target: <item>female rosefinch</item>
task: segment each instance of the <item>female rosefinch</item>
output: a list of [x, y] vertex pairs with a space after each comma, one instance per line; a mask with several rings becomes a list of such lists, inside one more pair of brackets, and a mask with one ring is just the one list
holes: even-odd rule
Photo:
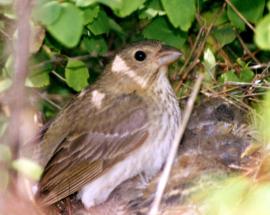
[[106, 200], [109, 195], [117, 185], [130, 178], [141, 173], [151, 177], [160, 169], [168, 154], [170, 145], [175, 137], [175, 133], [180, 125], [180, 109], [175, 95], [166, 76], [168, 65], [177, 60], [181, 54], [178, 50], [163, 45], [158, 42], [145, 41], [126, 48], [119, 52], [106, 68], [104, 73], [97, 82], [84, 91], [62, 110], [56, 118], [48, 127], [44, 134], [40, 150], [40, 162], [45, 168], [39, 185], [39, 192], [44, 204], [52, 204], [76, 192], [86, 208], [93, 206]]

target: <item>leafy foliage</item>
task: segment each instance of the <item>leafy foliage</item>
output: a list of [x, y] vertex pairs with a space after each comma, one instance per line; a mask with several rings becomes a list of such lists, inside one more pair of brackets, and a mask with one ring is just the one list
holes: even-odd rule
[[[33, 39], [37, 48], [32, 57], [32, 70], [25, 84], [30, 87], [42, 88], [47, 87], [49, 91], [54, 91], [56, 80], [64, 76], [66, 85], [60, 85], [70, 91], [80, 91], [90, 83], [94, 81], [103, 68], [107, 52], [131, 42], [144, 39], [153, 39], [160, 40], [167, 44], [183, 50], [186, 56], [193, 54], [188, 47], [193, 45], [200, 29], [204, 28], [210, 30], [206, 43], [215, 57], [214, 69], [218, 72], [211, 77], [224, 83], [230, 81], [241, 82], [250, 82], [254, 77], [254, 71], [249, 68], [254, 58], [243, 59], [243, 65], [236, 64], [236, 67], [232, 64], [223, 71], [215, 67], [230, 58], [232, 62], [246, 56], [246, 51], [242, 44], [246, 42], [246, 47], [251, 52], [257, 52], [258, 49], [252, 39], [252, 33], [247, 24], [257, 24], [255, 36], [255, 41], [259, 48], [265, 50], [269, 49], [269, 16], [264, 12], [267, 6], [265, 0], [254, 1], [248, 0], [243, 1], [233, 0], [225, 6], [222, 2], [211, 1], [153, 0], [139, 0], [135, 1], [119, 0], [74, 0], [70, 1], [38, 0], [34, 7], [32, 15], [34, 27], [41, 26], [46, 32], [39, 32], [38, 38]], [[7, 32], [8, 36], [12, 37], [13, 32], [8, 32], [8, 24], [13, 21], [11, 6], [12, 1], [0, 1], [1, 7], [1, 13], [4, 18], [0, 23], [1, 32]], [[4, 67], [1, 77], [0, 89], [4, 90], [8, 88], [11, 75]], [[82, 68], [78, 70], [70, 69], [71, 62], [81, 62]], [[1, 62], [5, 63], [10, 59], [8, 52], [1, 52]], [[268, 58], [268, 53], [261, 52], [257, 55], [263, 60]], [[239, 41], [237, 37], [240, 33], [244, 41]], [[227, 57], [221, 54], [219, 50], [225, 50]], [[82, 57], [82, 61], [72, 60], [78, 57]], [[1, 47], [5, 40], [1, 39]]]
[[[52, 0], [37, 0], [32, 12], [32, 23], [33, 33], [31, 45], [31, 63], [29, 76], [26, 82], [26, 86], [34, 88], [41, 88], [49, 95], [58, 95], [64, 98], [68, 95], [80, 91], [96, 80], [110, 57], [116, 49], [132, 42], [145, 39], [151, 39], [158, 40], [182, 50], [184, 56], [177, 66], [170, 72], [170, 76], [178, 95], [184, 96], [190, 91], [188, 87], [192, 82], [187, 75], [196, 65], [200, 59], [207, 74], [206, 80], [208, 88], [218, 83], [221, 87], [233, 83], [253, 83], [265, 67], [256, 67], [257, 64], [264, 65], [268, 62], [269, 56], [270, 33], [269, 4], [264, 0], [255, 1], [249, 0], [228, 0], [227, 3], [211, 0], [188, 1], [178, 0], [138, 0], [134, 1], [122, 0], [66, 0], [62, 1]], [[16, 32], [8, 29], [15, 20], [11, 5], [13, 1], [9, 0], [1, 0], [0, 5], [0, 14], [3, 18], [0, 22], [0, 47], [3, 47], [8, 38], [15, 38]], [[2, 72], [0, 76], [0, 91], [3, 92], [11, 86], [12, 66], [11, 52], [2, 48], [0, 52], [0, 62], [2, 66]], [[42, 108], [46, 115], [50, 116], [55, 114], [46, 114], [53, 110], [52, 103], [45, 101]], [[246, 88], [238, 87], [238, 93], [242, 99], [246, 98]], [[52, 101], [62, 106], [66, 100]], [[180, 87], [184, 82], [185, 86]], [[178, 69], [183, 65], [182, 69]]]
[[[207, 0], [102, 0], [36, 0], [32, 13], [31, 57], [28, 77], [25, 84], [29, 88], [39, 89], [45, 96], [40, 98], [39, 107], [46, 119], [53, 117], [71, 95], [75, 94], [94, 82], [102, 72], [105, 65], [114, 52], [120, 47], [139, 40], [150, 39], [158, 40], [182, 50], [184, 56], [177, 65], [172, 67], [169, 75], [177, 95], [181, 98], [185, 98], [189, 93], [194, 77], [198, 71], [202, 70], [206, 73], [204, 88], [201, 92], [207, 95], [230, 97], [239, 104], [254, 104], [269, 87], [270, 31], [270, 1], [260, 0], [227, 0], [223, 1]], [[208, 214], [218, 214], [221, 207], [223, 214], [268, 214], [269, 185], [260, 185], [255, 188], [254, 193], [250, 193], [251, 181], [244, 179], [233, 179], [223, 182], [224, 190], [211, 192], [206, 202]], [[13, 0], [0, 0], [0, 93], [6, 92], [12, 84], [13, 62], [11, 51], [5, 44], [16, 37], [16, 29], [12, 28], [16, 17], [12, 6]], [[0, 148], [0, 162], [9, 163], [8, 168], [13, 168], [33, 179], [38, 179], [42, 170], [29, 160], [16, 160], [12, 162], [10, 149], [1, 143]], [[259, 124], [259, 129], [269, 144], [270, 99], [268, 93], [259, 114], [265, 114]], [[0, 189], [7, 186], [8, 176], [7, 171], [0, 171]], [[0, 137], [7, 128], [6, 116], [0, 113]], [[245, 195], [241, 205], [237, 200]], [[261, 205], [262, 211], [257, 210], [256, 204]], [[231, 211], [236, 202], [238, 204], [235, 211]]]

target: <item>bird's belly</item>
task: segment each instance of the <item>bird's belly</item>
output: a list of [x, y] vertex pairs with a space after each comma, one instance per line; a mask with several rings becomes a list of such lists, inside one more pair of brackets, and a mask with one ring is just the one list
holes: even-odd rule
[[82, 188], [79, 195], [84, 205], [88, 208], [100, 203], [106, 200], [111, 192], [120, 184], [124, 181], [143, 172], [148, 176], [152, 176], [156, 174], [160, 169], [162, 165], [167, 157], [171, 144], [174, 138], [177, 127], [179, 123], [178, 119], [176, 123], [170, 120], [174, 119], [168, 113], [164, 113], [156, 125], [157, 127], [149, 131], [150, 134], [145, 142], [141, 147], [136, 150], [132, 152], [122, 161], [116, 164], [108, 171], [104, 174]]

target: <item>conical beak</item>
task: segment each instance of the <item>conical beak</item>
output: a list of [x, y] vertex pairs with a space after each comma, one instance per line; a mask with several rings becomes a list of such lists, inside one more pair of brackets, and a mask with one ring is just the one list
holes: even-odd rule
[[158, 61], [160, 66], [168, 65], [176, 61], [182, 54], [180, 51], [175, 48], [168, 46], [163, 45], [161, 49], [158, 54]]

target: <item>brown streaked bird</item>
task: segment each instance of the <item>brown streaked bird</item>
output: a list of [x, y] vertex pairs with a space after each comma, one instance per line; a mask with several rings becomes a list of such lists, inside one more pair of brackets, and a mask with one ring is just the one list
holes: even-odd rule
[[[194, 108], [187, 127], [171, 172], [159, 209], [158, 215], [203, 214], [203, 210], [205, 203], [200, 204], [199, 200], [201, 195], [205, 196], [209, 189], [220, 189], [219, 182], [223, 180], [227, 177], [246, 172], [249, 164], [254, 164], [258, 158], [257, 152], [242, 157], [249, 146], [253, 145], [253, 130], [248, 122], [248, 113], [246, 113], [229, 102], [218, 98], [205, 98], [201, 96], [199, 105]], [[140, 176], [134, 177], [122, 183], [111, 193], [109, 199], [102, 204], [88, 210], [84, 209], [74, 195], [58, 204], [57, 210], [58, 214], [103, 215], [147, 215], [155, 197], [156, 188], [161, 176], [160, 171], [156, 176], [147, 183], [142, 183]]]
[[40, 151], [40, 163], [45, 167], [39, 186], [39, 192], [42, 202], [48, 206], [76, 192], [87, 209], [106, 200], [111, 192], [122, 182], [136, 175], [142, 173], [149, 177], [154, 176], [160, 169], [167, 156], [176, 131], [180, 124], [180, 109], [175, 95], [167, 78], [168, 65], [176, 61], [181, 55], [179, 51], [155, 41], [144, 41], [128, 47], [116, 54], [111, 63], [105, 68], [105, 72], [98, 81], [80, 94], [63, 109], [52, 123], [48, 127], [44, 134]]

